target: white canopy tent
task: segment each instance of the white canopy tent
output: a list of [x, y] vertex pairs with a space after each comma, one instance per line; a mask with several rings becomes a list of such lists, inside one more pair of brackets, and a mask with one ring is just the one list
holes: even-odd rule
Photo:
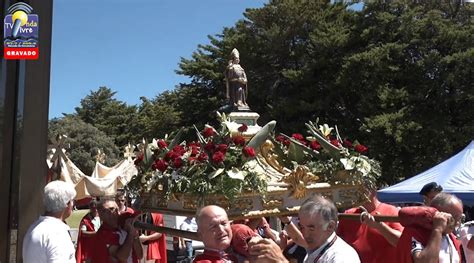
[[114, 166], [112, 167], [108, 167], [96, 161], [95, 169], [91, 176], [86, 175], [68, 158], [61, 158], [61, 159], [61, 170], [60, 179], [73, 184], [77, 193], [76, 200], [79, 200], [87, 197], [96, 196], [111, 196], [115, 194], [117, 190], [124, 187], [129, 182], [132, 177], [138, 173], [138, 172], [132, 160], [128, 159], [123, 160]]
[[378, 198], [384, 202], [422, 202], [422, 198], [418, 193], [424, 185], [430, 182], [435, 182], [443, 187], [443, 191], [454, 194], [459, 198], [467, 205], [474, 205], [474, 140], [467, 147], [457, 154], [430, 169], [404, 181], [394, 185], [378, 191]]

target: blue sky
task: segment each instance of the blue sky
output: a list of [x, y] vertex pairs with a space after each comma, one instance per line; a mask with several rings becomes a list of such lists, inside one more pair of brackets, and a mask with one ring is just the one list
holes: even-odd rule
[[53, 10], [53, 23], [51, 77], [49, 118], [61, 117], [63, 113], [73, 113], [75, 107], [79, 106], [81, 99], [100, 86], [105, 86], [117, 92], [116, 98], [129, 104], [138, 104], [141, 96], [152, 98], [163, 91], [172, 89], [181, 82], [187, 82], [186, 77], [175, 74], [181, 57], [190, 58], [193, 51], [197, 50], [197, 45], [209, 43], [207, 36], [221, 33], [224, 27], [231, 27], [242, 17], [246, 8], [262, 7], [269, 0], [91, 0], [55, 0]]

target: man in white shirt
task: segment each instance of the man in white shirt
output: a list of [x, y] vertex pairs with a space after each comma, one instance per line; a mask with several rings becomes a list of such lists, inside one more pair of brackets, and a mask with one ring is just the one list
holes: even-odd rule
[[466, 259], [466, 263], [474, 263], [474, 237], [473, 239], [474, 231], [474, 221], [469, 221], [462, 226], [460, 232], [460, 238]]
[[[180, 228], [180, 230], [188, 231], [193, 232], [197, 232], [197, 224], [194, 218], [194, 217], [189, 216], [181, 223]], [[192, 240], [188, 239], [181, 238], [182, 245], [186, 248], [186, 257], [190, 259], [191, 258], [193, 257], [193, 249]]]
[[[307, 255], [304, 260], [305, 263], [360, 263], [359, 257], [356, 251], [342, 239], [336, 235], [335, 231], [337, 227], [338, 217], [338, 212], [333, 202], [320, 196], [316, 196], [305, 201], [299, 211], [300, 227], [302, 235], [306, 244]], [[249, 252], [251, 256], [251, 262], [266, 263], [276, 263], [289, 262], [284, 257], [278, 245], [269, 239], [263, 239], [255, 243], [249, 243]]]
[[74, 200], [76, 192], [71, 184], [61, 181], [53, 181], [46, 185], [44, 189], [44, 195], [43, 199], [45, 208], [45, 214], [32, 224], [28, 230], [23, 241], [22, 256], [23, 254], [23, 262], [28, 263], [71, 263], [76, 262], [75, 257], [75, 249], [68, 231], [70, 227], [64, 223], [64, 220], [70, 216], [72, 212]]
[[305, 201], [300, 208], [299, 213], [301, 232], [307, 244], [307, 255], [304, 262], [307, 263], [311, 262], [320, 263], [356, 263], [360, 262], [357, 252], [341, 238], [336, 235], [335, 231], [337, 227], [338, 217], [338, 212], [333, 202], [320, 196], [316, 196]]

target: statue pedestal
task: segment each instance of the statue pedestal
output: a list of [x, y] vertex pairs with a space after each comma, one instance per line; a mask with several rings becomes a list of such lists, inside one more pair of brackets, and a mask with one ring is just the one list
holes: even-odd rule
[[262, 127], [258, 125], [257, 121], [260, 116], [258, 113], [254, 112], [245, 112], [241, 111], [237, 112], [233, 111], [235, 112], [231, 112], [228, 116], [230, 120], [241, 125], [241, 124], [245, 124], [249, 127], [248, 128], [246, 132], [242, 133], [242, 137], [243, 136], [248, 139], [250, 138], [258, 132]]

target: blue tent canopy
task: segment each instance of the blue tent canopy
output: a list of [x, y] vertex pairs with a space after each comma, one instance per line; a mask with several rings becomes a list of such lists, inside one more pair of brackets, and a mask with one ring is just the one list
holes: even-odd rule
[[424, 185], [430, 182], [435, 182], [443, 187], [443, 191], [454, 194], [463, 201], [464, 205], [474, 205], [474, 141], [472, 141], [465, 149], [443, 162], [420, 174], [394, 185], [378, 191], [378, 197], [381, 201], [390, 203], [401, 202], [422, 202], [422, 198], [418, 193]]

